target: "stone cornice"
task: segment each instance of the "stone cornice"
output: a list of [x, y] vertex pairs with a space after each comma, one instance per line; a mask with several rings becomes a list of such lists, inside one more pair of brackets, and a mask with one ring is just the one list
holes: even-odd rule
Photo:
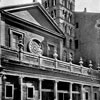
[[[37, 65], [33, 65], [28, 63], [21, 62], [19, 61], [11, 60], [4, 58], [3, 62], [1, 63], [5, 62], [4, 63], [3, 67], [4, 65], [5, 67], [4, 66], [5, 70], [7, 65], [8, 66], [12, 67], [10, 66], [15, 66], [16, 68], [16, 70], [14, 68], [14, 72], [15, 70], [16, 72], [19, 68], [24, 71], [21, 72], [26, 73], [27, 70], [32, 71], [32, 72], [29, 73], [33, 73], [36, 74], [36, 72], [40, 73], [42, 73], [38, 75], [45, 75], [53, 77], [58, 77], [59, 78], [60, 76], [61, 79], [65, 79], [65, 81], [67, 77], [67, 80], [72, 80], [78, 82], [82, 81], [84, 83], [91, 83], [98, 84], [94, 82], [98, 81], [99, 83], [100, 79], [93, 77], [93, 78], [92, 80], [92, 76], [89, 76], [81, 74], [70, 72], [66, 71], [68, 72], [56, 69], [46, 68], [45, 68], [41, 66], [41, 67]], [[9, 69], [9, 67], [7, 68]], [[31, 70], [35, 70], [33, 71]], [[35, 71], [35, 73], [33, 72]], [[13, 68], [12, 69], [13, 71]], [[55, 76], [52, 76], [53, 75]]]

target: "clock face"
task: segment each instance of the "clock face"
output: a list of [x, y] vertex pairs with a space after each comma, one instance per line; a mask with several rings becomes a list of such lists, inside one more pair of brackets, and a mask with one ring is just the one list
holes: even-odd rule
[[31, 53], [35, 54], [39, 54], [39, 50], [40, 48], [39, 44], [35, 41], [34, 40], [33, 38], [29, 43], [29, 49]]

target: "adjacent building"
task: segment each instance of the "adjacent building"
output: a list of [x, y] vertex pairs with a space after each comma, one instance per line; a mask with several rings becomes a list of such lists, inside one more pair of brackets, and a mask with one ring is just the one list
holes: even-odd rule
[[100, 62], [100, 13], [94, 13], [86, 12], [86, 8], [83, 12], [75, 12], [75, 27], [76, 25], [75, 32], [75, 59], [77, 63], [79, 61], [77, 60], [81, 57], [80, 56], [84, 59], [84, 65], [87, 66], [89, 60], [92, 60], [94, 66], [92, 67], [96, 68], [97, 68], [97, 67]]
[[[30, 4], [13, 6], [2, 8], [0, 10], [0, 100], [55, 100], [99, 100], [100, 98], [100, 76], [99, 71], [91, 69], [92, 65], [91, 61], [89, 64], [89, 68], [83, 66], [83, 61], [81, 58], [78, 65], [72, 63], [72, 59], [70, 57], [69, 62], [66, 62], [64, 54], [65, 50], [70, 50], [72, 54], [73, 49], [66, 48], [66, 46], [65, 42], [67, 37], [67, 33], [65, 33], [59, 28], [57, 24], [53, 19], [42, 6], [38, 3], [34, 3]], [[74, 28], [73, 25], [66, 21], [66, 24], [70, 26], [72, 28]], [[72, 40], [73, 42], [73, 36], [68, 35]], [[68, 10], [69, 13], [72, 14], [72, 12]]]

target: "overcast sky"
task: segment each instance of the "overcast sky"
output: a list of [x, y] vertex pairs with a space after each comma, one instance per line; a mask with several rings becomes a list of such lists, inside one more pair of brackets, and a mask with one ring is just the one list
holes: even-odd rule
[[[90, 12], [99, 12], [100, 14], [100, 0], [75, 0], [76, 4], [74, 5], [76, 6], [75, 9], [77, 11], [83, 11], [85, 7], [86, 9], [87, 7], [87, 11]], [[17, 4], [30, 3], [32, 3], [33, 0], [0, 0], [0, 6], [12, 5]], [[40, 0], [39, 0], [37, 1], [42, 1]]]
[[100, 0], [75, 0], [76, 4], [76, 6], [75, 10], [79, 11], [83, 11], [85, 7], [86, 9], [87, 7], [87, 11], [92, 12], [99, 12], [100, 14]]

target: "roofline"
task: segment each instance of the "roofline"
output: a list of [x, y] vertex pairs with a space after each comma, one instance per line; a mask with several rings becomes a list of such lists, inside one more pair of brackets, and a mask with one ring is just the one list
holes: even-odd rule
[[33, 5], [32, 6], [35, 4], [37, 4], [37, 2], [33, 2], [33, 3], [22, 4], [10, 5], [4, 7], [0, 7], [0, 9], [8, 11], [10, 11], [10, 9], [21, 7], [27, 6], [31, 5], [29, 6]]
[[99, 12], [90, 12], [78, 11], [73, 12], [75, 13], [78, 14], [76, 13], [88, 14], [100, 14]]
[[[10, 17], [22, 22], [23, 22], [27, 24], [41, 29], [54, 35], [64, 39], [66, 37], [63, 35], [61, 35], [56, 32], [49, 29], [45, 27], [32, 23], [23, 19], [9, 13], [10, 12], [6, 12], [3, 10], [1, 10], [1, 14], [3, 14]], [[55, 33], [56, 33], [56, 34], [55, 35]]]
[[[65, 38], [65, 35], [61, 29], [60, 29], [58, 25], [54, 20], [48, 13], [40, 3], [36, 2], [33, 3], [25, 4], [24, 4], [12, 6], [3, 7], [0, 9], [6, 11], [4, 12], [9, 12], [15, 9], [19, 9], [23, 8], [32, 7], [36, 6], [40, 8], [41, 10], [48, 19], [52, 25], [56, 28], [57, 31], [63, 35], [64, 35]], [[18, 8], [19, 7], [21, 8]], [[45, 12], [46, 13], [44, 13], [44, 12]]]

